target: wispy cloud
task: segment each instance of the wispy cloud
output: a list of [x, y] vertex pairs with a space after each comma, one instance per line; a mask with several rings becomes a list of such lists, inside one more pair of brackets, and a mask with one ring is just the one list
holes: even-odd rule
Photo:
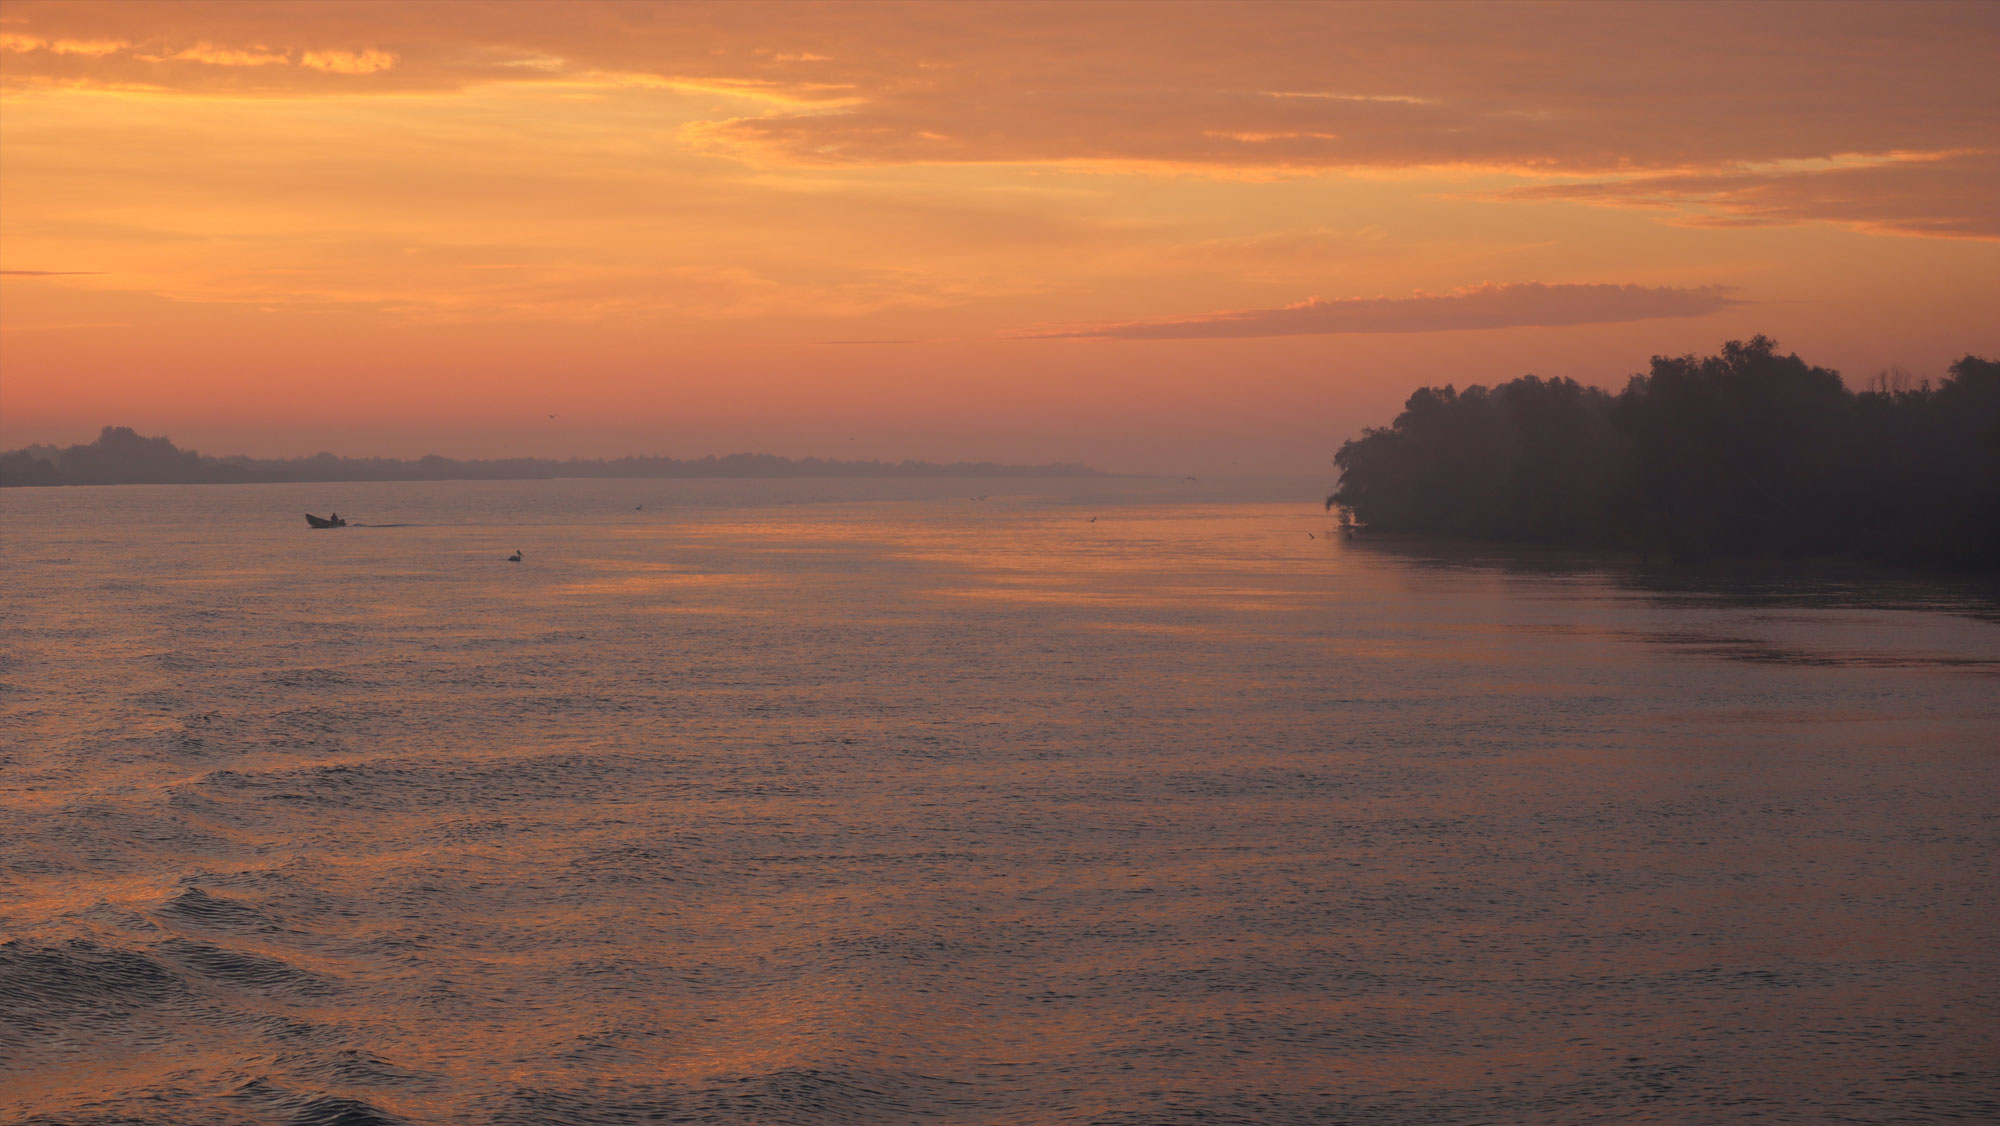
[[85, 40], [68, 38], [50, 39], [14, 33], [0, 34], [0, 50], [23, 54], [38, 51], [45, 51], [55, 55], [81, 56], [95, 58], [111, 54], [130, 46], [130, 42], [125, 40]]
[[395, 53], [371, 49], [356, 51], [330, 50], [311, 50], [304, 52], [300, 59], [301, 66], [329, 73], [349, 75], [363, 75], [393, 68], [399, 59]]
[[1054, 329], [1024, 334], [1022, 338], [1181, 339], [1455, 331], [1521, 327], [1616, 323], [1663, 318], [1700, 316], [1743, 305], [1726, 287], [1674, 288], [1631, 285], [1517, 283], [1480, 285], [1445, 294], [1327, 300], [1316, 297], [1289, 306]]
[[1027, 26], [1008, 6], [953, 5], [912, 21], [827, 5], [674, 4], [667, 19], [627, 3], [568, 4], [560, 21], [532, 4], [187, 6], [152, 3], [13, 3], [1, 85], [73, 84], [231, 95], [344, 96], [356, 85], [329, 77], [371, 75], [365, 90], [458, 90], [497, 82], [634, 85], [765, 102], [769, 112], [704, 119], [684, 137], [759, 166], [879, 166], [905, 164], [1094, 164], [1121, 169], [1279, 176], [1349, 169], [1505, 169], [1541, 177], [1658, 174], [1857, 152], [1988, 149], [2000, 115], [1992, 58], [2000, 37], [1988, 5], [1826, 5], [1802, 20], [1799, 6], [1608, 5], [1566, 7], [1456, 6], [1446, 20], [1392, 6], [1192, 5], [1161, 19], [1129, 4], [1074, 4], [1039, 8]]
[[148, 61], [179, 60], [197, 62], [215, 66], [250, 67], [287, 64], [290, 56], [280, 51], [274, 51], [261, 45], [250, 48], [229, 48], [203, 42], [172, 54], [164, 56], [139, 56]]
[[99, 271], [70, 271], [48, 270], [0, 270], [0, 276], [46, 277], [51, 276], [86, 276], [99, 274]]
[[1879, 234], [2000, 240], [2000, 153], [1976, 152], [1895, 153], [1831, 163], [1817, 167], [1731, 170], [1722, 172], [1659, 175], [1528, 186], [1492, 194], [1485, 198], [1527, 201], [1555, 200], [1619, 207], [1650, 207], [1676, 212], [1675, 221], [1688, 226], [1767, 226], [1823, 220]]
[[[202, 41], [181, 49], [132, 54], [133, 59], [146, 63], [194, 62], [217, 67], [239, 68], [292, 65], [295, 54], [259, 43], [248, 46], [230, 46]], [[118, 54], [135, 45], [129, 40], [86, 40], [66, 38], [54, 39], [15, 33], [0, 34], [0, 50], [23, 55], [40, 52], [58, 56], [78, 56], [99, 59]], [[394, 68], [399, 60], [395, 52], [367, 48], [356, 50], [321, 49], [300, 51], [295, 59], [298, 66], [332, 74], [363, 75]]]
[[1411, 95], [1389, 94], [1368, 94], [1292, 91], [1261, 91], [1264, 97], [1284, 99], [1306, 99], [1328, 101], [1399, 103], [1422, 105], [1435, 103], [1436, 99]]

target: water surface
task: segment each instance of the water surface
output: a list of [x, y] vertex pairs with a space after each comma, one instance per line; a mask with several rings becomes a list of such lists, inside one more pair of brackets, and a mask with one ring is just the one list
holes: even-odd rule
[[[1978, 583], [1788, 569], [1647, 570], [1616, 562], [1343, 544], [1314, 504], [1195, 483], [1114, 481], [606, 481], [5, 490], [0, 512], [0, 1120], [38, 1123], [1241, 1122], [1915, 1121], [2000, 1114], [2000, 958], [1995, 955], [2000, 603]], [[332, 508], [374, 527], [308, 532], [299, 513]]]

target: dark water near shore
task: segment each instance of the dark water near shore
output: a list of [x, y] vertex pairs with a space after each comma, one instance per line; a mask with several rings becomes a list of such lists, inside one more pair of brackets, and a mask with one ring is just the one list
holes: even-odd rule
[[[1977, 583], [1764, 569], [1690, 572], [1330, 542], [1315, 504], [1219, 498], [1216, 486], [1133, 482], [550, 482], [10, 490], [0, 493], [0, 1121], [41, 1123], [1236, 1122], [1892, 1122], [2000, 1116], [2000, 602]], [[378, 527], [309, 533], [298, 514], [332, 507]]]

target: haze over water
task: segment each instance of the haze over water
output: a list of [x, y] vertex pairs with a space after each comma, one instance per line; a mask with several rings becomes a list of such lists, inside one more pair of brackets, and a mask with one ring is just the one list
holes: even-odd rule
[[[1220, 1122], [1907, 1121], [2000, 1114], [1998, 918], [2000, 605], [1989, 585], [1870, 576], [1806, 579], [1390, 549], [1335, 539], [1312, 494], [1115, 478], [1095, 481], [611, 481], [5, 490], [0, 515], [0, 1119], [40, 1123]], [[298, 514], [333, 507], [366, 527], [310, 533]]]

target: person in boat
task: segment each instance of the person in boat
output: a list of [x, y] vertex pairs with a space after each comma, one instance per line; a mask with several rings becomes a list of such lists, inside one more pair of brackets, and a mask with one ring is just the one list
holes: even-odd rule
[[336, 511], [330, 514], [330, 522], [335, 525], [339, 525], [343, 522]]

